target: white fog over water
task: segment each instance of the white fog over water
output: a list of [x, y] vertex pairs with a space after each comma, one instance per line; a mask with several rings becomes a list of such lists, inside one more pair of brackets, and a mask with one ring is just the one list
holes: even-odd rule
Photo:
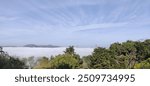
[[[54, 56], [59, 54], [63, 54], [66, 48], [67, 47], [52, 48], [36, 48], [22, 47], [3, 47], [3, 50], [9, 54], [10, 56], [25, 57], [32, 57], [30, 56], [39, 57], [43, 57], [44, 56], [49, 57], [53, 55]], [[93, 48], [75, 48], [75, 52], [81, 56], [81, 57], [84, 56], [90, 55], [93, 51]]]

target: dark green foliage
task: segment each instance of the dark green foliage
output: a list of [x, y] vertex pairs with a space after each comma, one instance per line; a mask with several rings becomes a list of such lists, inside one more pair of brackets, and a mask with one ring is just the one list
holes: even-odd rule
[[3, 69], [1, 68], [6, 68], [6, 67], [8, 60], [9, 59], [4, 58], [6, 57], [0, 56], [0, 68]]
[[115, 68], [124, 69], [141, 68], [149, 68], [149, 60], [148, 60], [150, 57], [150, 40], [145, 40], [144, 42], [136, 41], [129, 41], [121, 43], [117, 43], [111, 44], [109, 49], [99, 47], [94, 49], [93, 53], [92, 54], [92, 55], [85, 57], [84, 56], [84, 60], [86, 58], [91, 60], [87, 62], [90, 62], [90, 64], [88, 63], [89, 64], [88, 67], [93, 68], [98, 68], [103, 69], [107, 68], [111, 69], [109, 68], [117, 69]]
[[149, 42], [148, 44], [147, 41], [145, 42], [136, 42], [136, 45], [135, 46], [137, 50], [136, 54], [138, 54], [136, 56], [139, 62], [147, 59], [150, 57], [150, 49], [149, 44], [150, 46]]
[[135, 64], [134, 68], [137, 69], [150, 69], [150, 58], [148, 59], [143, 61], [139, 63]]
[[66, 48], [66, 51], [64, 51], [66, 55], [70, 55], [77, 60], [80, 66], [81, 68], [81, 66], [83, 62], [83, 61], [78, 54], [75, 53], [75, 51], [74, 46], [68, 46], [70, 47]]
[[115, 64], [114, 58], [113, 55], [111, 55], [110, 51], [104, 48], [98, 47], [99, 48], [95, 48], [92, 55], [91, 56], [90, 60], [91, 60], [90, 68], [99, 68], [106, 69], [113, 68]]
[[25, 63], [17, 58], [9, 57], [0, 56], [0, 69], [20, 69], [25, 68]]
[[74, 46], [69, 46], [70, 47], [65, 49], [67, 50], [63, 52], [66, 54], [74, 55], [75, 53]]
[[135, 42], [131, 41], [126, 41], [128, 42], [124, 42], [123, 41], [122, 46], [124, 50], [125, 55], [135, 55], [136, 54], [136, 50], [137, 50], [135, 46]]
[[0, 69], [21, 69], [26, 67], [24, 62], [17, 58], [16, 58], [10, 56], [5, 52], [4, 52], [2, 47], [0, 47]]
[[63, 54], [65, 55], [59, 55], [54, 58], [56, 59], [51, 60], [50, 63], [50, 68], [55, 69], [69, 69], [78, 68], [79, 66], [79, 61], [72, 56], [73, 55], [67, 54]]
[[110, 45], [110, 49], [111, 53], [118, 56], [122, 55], [126, 54], [125, 53], [124, 49], [120, 43], [115, 43]]

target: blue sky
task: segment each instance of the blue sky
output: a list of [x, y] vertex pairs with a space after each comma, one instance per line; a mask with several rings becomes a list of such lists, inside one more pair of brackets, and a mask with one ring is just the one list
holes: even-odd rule
[[18, 45], [31, 44], [29, 43], [36, 44], [51, 44], [55, 45], [66, 46], [73, 45], [81, 47], [89, 47], [102, 46], [106, 47], [110, 44], [114, 42], [120, 42], [128, 40], [141, 40], [150, 38], [150, 0], [0, 0], [0, 41], [1, 39], [0, 45]]

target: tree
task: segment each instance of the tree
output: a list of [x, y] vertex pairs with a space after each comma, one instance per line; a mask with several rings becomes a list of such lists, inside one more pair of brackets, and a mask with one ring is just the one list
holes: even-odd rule
[[126, 54], [125, 55], [128, 60], [127, 66], [128, 64], [127, 68], [133, 68], [137, 60], [136, 55], [137, 50], [135, 46], [135, 42], [134, 41], [130, 41], [128, 40], [127, 42], [123, 42], [122, 45], [124, 47], [124, 51], [127, 51], [125, 52]]
[[26, 67], [25, 63], [19, 59], [17, 58], [12, 57], [8, 57], [0, 56], [0, 68], [3, 69], [22, 69]]
[[144, 42], [136, 42], [135, 46], [137, 50], [136, 53], [136, 57], [138, 62], [144, 61], [145, 60], [150, 57], [150, 49], [146, 44], [145, 46]]
[[121, 55], [122, 56], [117, 56], [116, 58], [117, 64], [116, 62], [116, 67], [114, 68], [121, 69], [128, 69], [128, 61], [129, 61], [127, 56]]
[[122, 45], [122, 46], [124, 49], [126, 55], [135, 55], [136, 53], [136, 51], [135, 42], [128, 40], [127, 42], [123, 42]]
[[49, 59], [47, 58], [43, 58], [38, 61], [38, 64], [33, 68], [39, 68], [44, 69], [42, 68], [46, 69], [44, 68], [53, 69], [67, 69], [78, 68], [82, 68], [82, 64], [83, 62], [79, 55], [74, 52], [74, 47], [72, 46], [71, 45], [68, 49], [67, 47], [65, 52], [64, 50], [64, 54], [56, 55], [58, 56], [53, 56]]
[[67, 56], [69, 54], [70, 55], [77, 60], [78, 60], [78, 61], [80, 65], [81, 66], [83, 62], [83, 61], [80, 57], [80, 55], [76, 54], [74, 47], [75, 46], [70, 46], [67, 48], [66, 49], [64, 52]]
[[73, 57], [72, 55], [68, 54], [62, 54], [64, 55], [59, 55], [55, 57], [55, 58], [50, 61], [50, 68], [55, 69], [70, 69], [79, 68], [80, 65], [79, 64], [78, 60]]
[[65, 48], [67, 49], [63, 52], [66, 54], [74, 55], [75, 53], [74, 46], [69, 46], [69, 48]]
[[35, 69], [46, 69], [50, 68], [50, 59], [46, 57], [44, 57], [40, 58], [37, 62], [37, 65], [34, 66]]
[[139, 63], [135, 64], [134, 68], [137, 69], [150, 69], [150, 58], [146, 60]]
[[10, 61], [6, 58], [0, 55], [0, 67], [1, 69], [6, 68], [7, 68], [8, 63], [6, 62]]
[[150, 39], [148, 39], [144, 41], [144, 44], [147, 48], [147, 53], [146, 58], [150, 58]]
[[125, 55], [125, 51], [126, 52], [123, 47], [120, 43], [113, 43], [112, 45], [111, 43], [109, 50], [110, 48], [111, 53], [118, 56], [123, 55]]
[[109, 50], [108, 50], [104, 48], [98, 47], [99, 48], [95, 48], [92, 54], [90, 59], [91, 61], [90, 68], [98, 68], [103, 69], [114, 68], [115, 64], [115, 61], [113, 55], [110, 54]]

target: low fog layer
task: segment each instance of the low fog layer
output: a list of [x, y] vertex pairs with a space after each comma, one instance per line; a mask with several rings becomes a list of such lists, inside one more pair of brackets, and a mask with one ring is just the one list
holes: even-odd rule
[[[4, 47], [4, 51], [8, 53], [9, 55], [13, 56], [17, 56], [21, 58], [24, 57], [31, 57], [32, 56], [37, 57], [41, 57], [46, 56], [47, 57], [54, 56], [59, 54], [63, 54], [66, 48], [65, 47], [53, 48], [36, 48], [22, 47]], [[82, 56], [86, 56], [91, 54], [93, 50], [93, 48], [75, 48], [75, 52], [81, 56], [82, 58]]]

